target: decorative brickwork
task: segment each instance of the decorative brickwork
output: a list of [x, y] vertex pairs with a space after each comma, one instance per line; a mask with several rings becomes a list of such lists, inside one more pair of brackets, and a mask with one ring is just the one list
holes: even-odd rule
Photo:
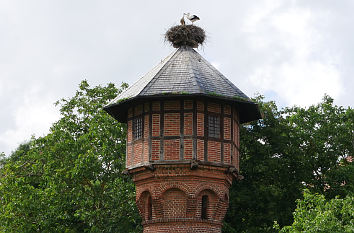
[[[178, 232], [221, 232], [222, 220], [227, 210], [228, 202], [229, 188], [232, 182], [232, 176], [226, 172], [226, 168], [217, 167], [202, 165], [197, 169], [191, 170], [189, 165], [171, 165], [156, 165], [155, 170], [148, 170], [144, 168], [136, 168], [129, 171], [133, 176], [134, 181], [136, 184], [136, 199], [138, 208], [143, 220], [144, 232], [171, 232], [174, 228]], [[205, 215], [202, 219], [203, 205], [203, 197], [208, 200], [205, 207]]]
[[[234, 176], [229, 167], [239, 167], [239, 130], [238, 111], [234, 106], [213, 100], [201, 99], [175, 99], [173, 100], [149, 101], [130, 107], [128, 114], [127, 154], [126, 165], [136, 184], [136, 199], [138, 208], [143, 220], [144, 232], [221, 232], [222, 222], [228, 206], [228, 191]], [[143, 120], [142, 129], [143, 134], [140, 138], [135, 138], [137, 128], [133, 123], [139, 118]]]

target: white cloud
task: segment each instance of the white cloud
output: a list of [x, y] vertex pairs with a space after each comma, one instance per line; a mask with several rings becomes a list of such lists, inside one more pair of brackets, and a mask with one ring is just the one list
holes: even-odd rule
[[242, 30], [247, 34], [248, 45], [255, 54], [259, 54], [264, 57], [257, 65], [252, 73], [248, 77], [251, 84], [259, 89], [261, 93], [268, 92], [274, 92], [288, 105], [309, 105], [319, 102], [325, 93], [326, 93], [337, 99], [343, 88], [341, 82], [341, 73], [335, 65], [335, 57], [329, 57], [330, 51], [325, 50], [323, 45], [324, 41], [320, 31], [317, 30], [316, 23], [321, 20], [326, 16], [326, 12], [319, 14], [315, 11], [291, 5], [286, 5], [274, 4], [270, 6], [261, 6], [265, 9], [262, 13], [261, 8], [256, 8], [255, 13], [250, 15], [245, 24]]
[[4, 147], [0, 149], [7, 154], [16, 148], [19, 144], [24, 142], [24, 140], [28, 140], [33, 135], [38, 136], [42, 136], [49, 132], [49, 129], [52, 123], [59, 118], [59, 114], [54, 105], [53, 106], [54, 100], [48, 94], [43, 92], [43, 89], [36, 87], [32, 88], [24, 93], [21, 104], [19, 104], [15, 111], [12, 113], [14, 122], [14, 126], [6, 130], [0, 134], [0, 144]]
[[299, 105], [304, 106], [319, 102], [325, 93], [326, 93], [335, 98], [339, 95], [341, 89], [340, 78], [340, 74], [334, 67], [318, 62], [298, 62], [294, 63], [284, 63], [276, 67], [268, 65], [259, 68], [254, 72], [250, 78], [251, 83], [261, 88], [262, 89], [262, 93], [270, 90], [274, 91], [289, 105]]

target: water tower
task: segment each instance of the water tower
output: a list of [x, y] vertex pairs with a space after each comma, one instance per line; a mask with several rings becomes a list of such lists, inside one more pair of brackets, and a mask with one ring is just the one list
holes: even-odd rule
[[240, 124], [261, 118], [258, 106], [206, 60], [193, 48], [204, 42], [204, 30], [194, 25], [181, 25], [170, 28], [166, 34], [167, 38], [177, 49], [105, 107], [106, 111], [120, 122], [127, 123], [128, 128], [126, 154], [126, 164], [127, 172], [132, 176], [136, 186], [136, 202], [143, 221], [144, 232], [221, 232], [223, 218], [227, 210], [229, 201], [229, 189], [233, 180], [240, 178], [238, 173], [239, 165], [239, 130]]

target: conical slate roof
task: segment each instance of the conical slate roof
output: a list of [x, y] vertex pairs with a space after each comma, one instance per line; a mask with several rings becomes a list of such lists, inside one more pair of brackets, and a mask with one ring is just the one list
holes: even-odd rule
[[179, 48], [162, 61], [153, 69], [126, 90], [119, 95], [106, 106], [105, 110], [119, 121], [126, 122], [126, 111], [127, 107], [132, 100], [144, 98], [169, 97], [173, 96], [177, 97], [184, 96], [208, 96], [214, 98], [228, 100], [237, 104], [240, 110], [240, 119], [241, 123], [247, 122], [261, 118], [258, 105], [253, 102], [240, 90], [191, 47], [185, 46]]

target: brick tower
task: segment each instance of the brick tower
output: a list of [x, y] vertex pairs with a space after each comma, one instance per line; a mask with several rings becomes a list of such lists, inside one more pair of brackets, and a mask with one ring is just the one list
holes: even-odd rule
[[159, 64], [105, 107], [106, 111], [119, 121], [127, 123], [128, 129], [126, 155], [126, 166], [128, 173], [132, 176], [136, 186], [136, 202], [143, 221], [144, 232], [221, 232], [223, 218], [228, 208], [229, 196], [229, 188], [235, 178], [239, 178], [238, 172], [239, 166], [239, 124], [261, 118], [258, 106], [252, 101], [198, 53], [193, 48], [196, 43], [184, 43], [184, 45], [174, 45], [177, 49]]

